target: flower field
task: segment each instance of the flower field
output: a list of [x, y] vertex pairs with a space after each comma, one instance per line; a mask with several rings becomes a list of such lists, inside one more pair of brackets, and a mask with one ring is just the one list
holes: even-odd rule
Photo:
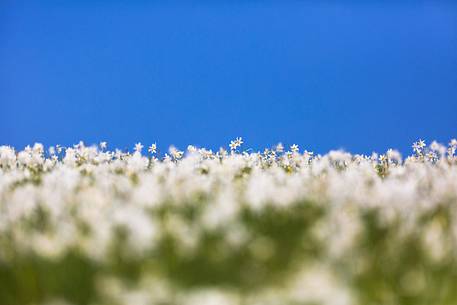
[[8, 146], [0, 146], [0, 305], [84, 305], [372, 305], [457, 305], [457, 139], [445, 145], [434, 142], [428, 146], [421, 140], [414, 144], [411, 156], [403, 157], [393, 149], [383, 154], [355, 155], [340, 150], [321, 155], [301, 150], [296, 144], [286, 149], [281, 144], [261, 152], [243, 151], [243, 140], [237, 137], [226, 149], [215, 151], [189, 146], [184, 152], [173, 147], [165, 154], [158, 152], [155, 143], [146, 149], [139, 143], [130, 151], [110, 150], [105, 143], [88, 147], [82, 143], [68, 148], [58, 146], [45, 149], [40, 143], [19, 152]]

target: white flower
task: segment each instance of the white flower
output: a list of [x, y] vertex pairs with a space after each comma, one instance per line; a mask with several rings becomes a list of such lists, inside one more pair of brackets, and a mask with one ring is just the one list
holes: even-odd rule
[[148, 149], [148, 152], [152, 154], [156, 153], [157, 149], [157, 146], [155, 142], [153, 145], [152, 143]]
[[6, 168], [7, 167], [12, 167], [15, 165], [16, 161], [16, 155], [14, 149], [8, 146], [0, 146], [0, 167]]
[[[357, 296], [366, 293], [352, 284], [357, 277], [368, 278], [370, 294], [377, 290], [376, 274], [371, 274], [373, 259], [381, 258], [381, 262], [396, 261], [388, 271], [398, 279], [399, 289], [419, 298], [429, 293], [443, 293], [432, 287], [423, 293], [427, 276], [440, 269], [451, 277], [453, 270], [446, 265], [455, 261], [457, 230], [457, 160], [454, 156], [457, 140], [451, 140], [446, 154], [442, 145], [433, 141], [428, 149], [421, 139], [413, 145], [414, 153], [403, 160], [398, 151], [390, 149], [384, 154], [356, 155], [340, 150], [316, 156], [311, 152], [298, 153], [299, 147], [295, 144], [284, 155], [282, 145], [261, 152], [237, 151], [243, 142], [240, 137], [230, 142], [231, 153], [221, 149], [214, 153], [210, 150], [189, 145], [186, 154], [172, 146], [163, 159], [152, 156], [143, 156], [141, 143], [136, 144], [134, 153], [120, 150], [106, 151], [106, 144], [85, 146], [83, 142], [65, 149], [64, 155], [59, 154], [63, 148], [57, 145], [46, 154], [41, 144], [29, 145], [20, 152], [9, 146], [0, 146], [0, 244], [0, 260], [7, 271], [6, 279], [19, 272], [17, 262], [28, 264], [45, 260], [51, 266], [61, 264], [63, 258], [76, 254], [81, 267], [93, 266], [90, 276], [96, 280], [97, 299], [100, 304], [161, 304], [170, 301], [179, 304], [308, 304], [362, 305]], [[170, 273], [189, 268], [206, 268], [200, 278], [212, 283], [211, 287], [204, 283], [184, 290]], [[281, 268], [281, 282], [263, 285], [264, 275], [276, 275], [270, 264], [284, 258], [291, 262], [291, 271]], [[411, 249], [417, 252], [417, 263], [421, 268], [404, 272], [401, 265]], [[238, 283], [260, 284], [258, 288], [247, 293], [239, 293]], [[397, 300], [397, 289], [380, 287], [388, 300]], [[386, 240], [371, 237], [378, 229], [389, 233]], [[57, 296], [43, 286], [44, 303]], [[46, 277], [46, 268], [34, 268], [37, 278]], [[375, 258], [365, 246], [372, 243], [379, 252]], [[70, 268], [65, 276], [72, 279], [75, 271]], [[156, 154], [157, 148], [154, 143], [147, 151]], [[21, 299], [12, 288], [12, 300]], [[195, 281], [192, 276], [182, 281]], [[33, 305], [41, 300], [30, 299]]]
[[412, 146], [414, 151], [419, 153], [419, 151], [420, 153], [425, 146], [426, 146], [425, 142], [421, 139], [418, 140], [420, 141], [414, 142]]
[[235, 150], [243, 144], [243, 141], [241, 137], [237, 137], [235, 140], [231, 141], [229, 145], [231, 150]]
[[449, 146], [453, 147], [457, 147], [457, 139], [451, 139], [450, 143], [449, 141]]
[[187, 150], [188, 152], [193, 153], [197, 152], [197, 148], [196, 147], [192, 145], [188, 145]]
[[183, 154], [183, 152], [178, 150], [179, 149], [175, 149], [177, 148], [173, 146], [170, 146], [169, 151], [170, 155], [175, 159], [177, 160], [178, 159], [182, 158]]
[[304, 152], [304, 156], [305, 155], [313, 156], [314, 154], [314, 152], [305, 150]]
[[135, 144], [134, 151], [135, 149], [135, 153], [136, 152], [142, 153], [141, 152], [144, 146], [139, 142], [140, 143]]
[[43, 144], [39, 143], [35, 143], [33, 147], [33, 151], [36, 153], [40, 154], [44, 153], [44, 148]]
[[299, 151], [299, 146], [296, 144], [294, 144], [290, 146], [290, 150], [295, 153]]
[[55, 155], [56, 153], [55, 147], [54, 146], [50, 146], [48, 149], [48, 153], [51, 155]]
[[275, 148], [278, 153], [282, 153], [284, 151], [284, 147], [282, 143], [278, 143]]

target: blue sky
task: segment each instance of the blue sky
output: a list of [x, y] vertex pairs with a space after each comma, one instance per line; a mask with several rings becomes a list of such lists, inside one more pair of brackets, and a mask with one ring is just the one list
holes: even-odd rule
[[0, 5], [0, 143], [21, 147], [34, 142], [69, 145], [82, 140], [91, 144], [104, 140], [112, 147], [132, 147], [137, 140], [147, 145], [156, 141], [162, 148], [174, 144], [183, 149], [188, 144], [217, 148], [237, 136], [243, 136], [247, 147], [258, 149], [281, 142], [320, 152], [338, 148], [367, 153], [393, 147], [409, 153], [411, 143], [419, 137], [443, 142], [457, 136], [457, 4], [450, 1], [118, 1], [23, 1], [3, 0]]

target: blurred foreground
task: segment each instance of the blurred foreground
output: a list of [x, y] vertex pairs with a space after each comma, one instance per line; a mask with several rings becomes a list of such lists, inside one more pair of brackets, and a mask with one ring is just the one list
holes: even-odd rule
[[137, 143], [134, 152], [108, 151], [105, 142], [97, 146], [86, 146], [82, 143], [70, 148], [52, 147], [46, 153], [40, 143], [19, 152], [8, 146], [0, 146], [0, 305], [47, 304], [135, 305], [160, 304], [192, 305], [271, 304], [347, 305], [388, 304], [457, 304], [457, 140], [452, 140], [447, 147], [434, 142], [428, 148], [422, 140], [413, 144], [414, 154], [404, 159], [394, 149], [380, 155], [362, 156], [334, 150], [323, 156], [300, 150], [295, 144], [286, 152], [282, 144], [262, 152], [239, 152], [242, 141], [239, 137], [230, 144], [230, 149], [215, 152], [190, 146], [183, 152], [173, 148], [160, 158], [154, 144], [142, 155], [143, 146]]

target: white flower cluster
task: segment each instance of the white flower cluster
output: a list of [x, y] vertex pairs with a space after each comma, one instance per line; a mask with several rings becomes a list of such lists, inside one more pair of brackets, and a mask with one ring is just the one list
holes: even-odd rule
[[152, 144], [144, 156], [142, 143], [135, 144], [133, 152], [109, 151], [105, 141], [96, 146], [86, 146], [82, 142], [72, 147], [50, 147], [47, 152], [41, 143], [20, 151], [8, 146], [0, 146], [0, 304], [69, 304], [114, 305], [182, 304], [186, 305], [285, 304], [457, 304], [457, 139], [444, 146], [434, 141], [428, 148], [422, 139], [413, 145], [414, 154], [403, 159], [398, 151], [388, 150], [385, 154], [355, 155], [342, 151], [332, 151], [324, 155], [316, 155], [308, 151], [301, 152], [295, 143], [287, 152], [282, 144], [260, 152], [237, 152], [243, 140], [238, 138], [230, 143], [228, 151], [222, 148], [216, 152], [190, 145], [185, 153], [172, 146], [163, 157], [157, 156], [157, 144]]

